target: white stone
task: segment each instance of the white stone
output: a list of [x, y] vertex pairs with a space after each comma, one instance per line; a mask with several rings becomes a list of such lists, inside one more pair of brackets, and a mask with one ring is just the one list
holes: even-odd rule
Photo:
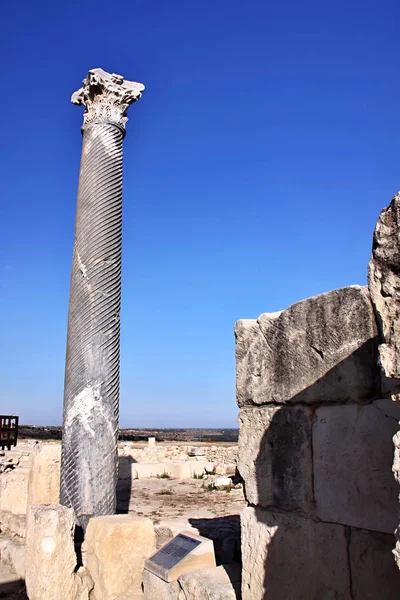
[[231, 478], [223, 476], [219, 476], [221, 477], [217, 477], [214, 482], [214, 485], [216, 489], [222, 489], [226, 487], [228, 487], [232, 485], [232, 481]]

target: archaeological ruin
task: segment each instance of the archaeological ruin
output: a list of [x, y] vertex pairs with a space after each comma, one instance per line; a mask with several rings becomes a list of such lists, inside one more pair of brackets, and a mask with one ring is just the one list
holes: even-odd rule
[[400, 594], [400, 541], [399, 514], [400, 450], [400, 192], [380, 214], [374, 234], [367, 286], [351, 285], [300, 301], [278, 312], [236, 322], [236, 394], [240, 426], [238, 443], [158, 441], [152, 434], [146, 442], [118, 440], [119, 374], [119, 318], [121, 289], [122, 149], [128, 106], [140, 98], [145, 86], [93, 68], [71, 101], [85, 107], [69, 311], [62, 444], [54, 440], [36, 441], [20, 439], [14, 449], [0, 450], [0, 567], [8, 578], [0, 596], [15, 600], [317, 600], [397, 600]]

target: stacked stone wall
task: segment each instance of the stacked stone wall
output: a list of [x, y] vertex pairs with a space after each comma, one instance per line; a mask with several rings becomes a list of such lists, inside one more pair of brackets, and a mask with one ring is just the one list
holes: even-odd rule
[[393, 559], [394, 533], [398, 519], [397, 486], [392, 473], [393, 447], [392, 438], [398, 428], [400, 406], [382, 395], [380, 368], [378, 364], [380, 337], [368, 287], [351, 286], [304, 300], [279, 313], [263, 314], [256, 320], [239, 321], [235, 327], [237, 350], [237, 397], [240, 426], [238, 468], [244, 480], [247, 506], [242, 515], [242, 600], [279, 600], [283, 598], [317, 600], [328, 598], [395, 600], [400, 588], [400, 574]]

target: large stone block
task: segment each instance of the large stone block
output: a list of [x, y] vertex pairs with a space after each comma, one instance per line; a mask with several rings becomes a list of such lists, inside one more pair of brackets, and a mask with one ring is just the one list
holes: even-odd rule
[[239, 415], [240, 428], [239, 441], [238, 469], [245, 482], [245, 491], [247, 500], [251, 505], [274, 506], [285, 510], [300, 510], [307, 512], [312, 508], [313, 498], [312, 486], [311, 409], [301, 406], [271, 406], [267, 407], [242, 408]]
[[360, 401], [376, 397], [380, 388], [380, 373], [377, 365], [378, 337], [372, 304], [366, 287], [350, 286], [313, 297], [297, 303], [279, 313], [263, 313], [258, 320], [240, 320], [235, 324], [237, 371], [236, 380], [238, 406], [272, 403], [308, 403]]
[[30, 468], [28, 484], [28, 505], [49, 504], [59, 504], [60, 486], [61, 445], [49, 444], [36, 444], [31, 453]]
[[248, 507], [242, 513], [242, 600], [280, 600], [284, 599], [297, 600], [351, 600], [349, 572], [345, 528], [339, 525], [316, 523], [312, 520], [293, 515], [272, 512]]
[[60, 505], [35, 505], [30, 507], [27, 523], [26, 548], [26, 582], [27, 592], [30, 600], [74, 600], [79, 588], [76, 574], [74, 573], [77, 561], [74, 546], [73, 536], [74, 532], [74, 518], [72, 509], [67, 508]]
[[8, 471], [0, 475], [0, 511], [8, 511], [14, 514], [26, 514], [27, 510], [28, 486], [28, 477], [29, 469], [24, 467], [18, 467], [12, 471]]
[[369, 264], [368, 286], [378, 317], [379, 328], [384, 342], [379, 348], [380, 362], [387, 377], [400, 379], [400, 274], [400, 192], [395, 195], [388, 207], [383, 209], [377, 222], [374, 234], [372, 254]]
[[150, 519], [126, 515], [114, 515], [110, 516], [101, 516], [90, 519], [87, 529], [83, 548], [84, 562], [92, 576], [94, 584], [91, 600], [129, 600], [142, 594], [142, 575], [145, 561], [155, 550], [155, 534], [153, 525]]
[[186, 600], [235, 600], [239, 597], [240, 587], [240, 574], [239, 570], [234, 568], [234, 565], [227, 565], [213, 568], [201, 569], [189, 572], [181, 576], [178, 580], [183, 592], [183, 598]]
[[143, 570], [143, 600], [154, 600], [158, 599], [167, 600], [178, 600], [181, 592], [181, 587], [177, 581], [167, 582], [163, 580], [159, 577], [146, 569]]
[[385, 600], [398, 600], [400, 593], [400, 572], [393, 558], [392, 551], [394, 543], [394, 536], [385, 534], [350, 528], [350, 542], [349, 546], [352, 581], [353, 600], [376, 600], [381, 598]]
[[[313, 426], [314, 487], [317, 515], [323, 520], [386, 533], [393, 533], [397, 524], [398, 498], [398, 488], [391, 471], [393, 452], [392, 438], [398, 427], [397, 423], [400, 416], [400, 405], [384, 399], [365, 406], [354, 405], [322, 407], [317, 409]], [[394, 409], [397, 413], [397, 418], [392, 417]]]

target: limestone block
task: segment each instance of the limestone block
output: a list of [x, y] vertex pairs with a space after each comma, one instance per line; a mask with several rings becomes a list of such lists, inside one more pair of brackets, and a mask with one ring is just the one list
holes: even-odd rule
[[[392, 403], [390, 399], [376, 401], [372, 404], [363, 406], [354, 405], [322, 407], [317, 409], [313, 426], [314, 488], [317, 516], [323, 520], [386, 533], [393, 533], [397, 524], [398, 498], [398, 487], [391, 472], [393, 449], [392, 438], [398, 427], [397, 423], [400, 416], [400, 404]], [[392, 416], [393, 410], [397, 410], [397, 419]]]
[[59, 504], [60, 480], [61, 450], [61, 445], [49, 444], [38, 444], [32, 449], [28, 485], [28, 505], [49, 504]]
[[387, 600], [398, 600], [400, 588], [400, 573], [393, 558], [392, 552], [394, 540], [393, 535], [384, 534], [351, 528], [350, 533], [350, 542], [349, 547], [353, 597], [354, 600], [375, 600], [379, 598]]
[[153, 525], [150, 519], [137, 517], [129, 515], [114, 515], [110, 516], [101, 516], [90, 519], [87, 529], [83, 549], [85, 557], [85, 565], [88, 569], [94, 581], [94, 589], [90, 596], [91, 600], [127, 600], [141, 594], [142, 576], [145, 559], [155, 551], [155, 534]]
[[380, 362], [387, 377], [400, 379], [400, 281], [399, 277], [400, 261], [400, 192], [395, 195], [388, 207], [383, 209], [376, 224], [373, 241], [372, 255], [369, 264], [368, 282], [370, 294], [379, 318], [378, 324], [384, 342], [379, 348]]
[[28, 477], [29, 469], [24, 467], [19, 467], [11, 471], [6, 472], [0, 475], [0, 511], [9, 511], [14, 514], [26, 514], [27, 510], [28, 486]]
[[167, 582], [163, 580], [159, 577], [146, 569], [144, 569], [143, 574], [143, 600], [154, 600], [158, 599], [167, 600], [178, 600], [180, 594], [181, 588], [177, 581]]
[[9, 531], [16, 534], [20, 537], [24, 538], [26, 534], [26, 514], [15, 514], [7, 510], [4, 511], [0, 511], [0, 522], [1, 530], [7, 529]]
[[279, 313], [263, 313], [258, 320], [239, 320], [235, 326], [237, 371], [236, 376], [237, 402], [239, 407], [256, 404], [298, 402], [307, 403], [359, 401], [377, 396], [380, 386], [380, 373], [377, 364], [378, 340], [374, 314], [367, 287], [350, 286], [313, 297], [297, 303]]
[[299, 509], [305, 512], [309, 511], [313, 502], [312, 481], [311, 420], [312, 415], [309, 408], [302, 406], [271, 406], [267, 407], [242, 408], [239, 415], [240, 430], [239, 440], [238, 469], [245, 482], [246, 499], [252, 505], [275, 506], [285, 510]]
[[242, 600], [314, 600], [331, 599], [350, 600], [351, 598], [345, 530], [343, 526], [324, 523], [317, 523], [310, 519], [288, 514], [270, 512], [260, 508], [256, 509], [248, 507], [241, 514], [242, 532]]
[[196, 528], [191, 526], [188, 520], [182, 519], [167, 519], [160, 522], [154, 526], [156, 538], [156, 548], [158, 549], [174, 537], [180, 533], [184, 531], [188, 531], [194, 534], [199, 535], [199, 530]]
[[237, 594], [240, 590], [240, 573], [236, 572], [228, 565], [189, 572], [181, 576], [178, 581], [184, 593], [185, 600], [236, 600]]
[[191, 456], [204, 456], [205, 454], [205, 448], [203, 447], [190, 447], [188, 450], [188, 455]]
[[26, 584], [29, 600], [69, 600], [74, 599], [77, 591], [77, 583], [75, 574], [76, 560], [73, 537], [74, 527], [74, 518], [72, 509], [67, 508], [60, 505], [32, 505], [29, 512], [26, 542]]

